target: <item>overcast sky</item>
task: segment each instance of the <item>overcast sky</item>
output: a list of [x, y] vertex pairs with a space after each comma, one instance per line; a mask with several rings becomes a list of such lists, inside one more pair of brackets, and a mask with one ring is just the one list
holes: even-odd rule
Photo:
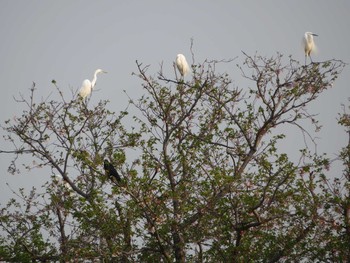
[[[270, 57], [278, 52], [304, 62], [304, 56], [301, 46], [301, 39], [305, 31], [311, 31], [320, 35], [316, 40], [319, 51], [313, 60], [320, 61], [336, 58], [350, 63], [350, 16], [350, 0], [340, 1], [319, 0], [311, 1], [238, 1], [188, 0], [166, 1], [86, 1], [33, 1], [1, 0], [0, 5], [0, 26], [1, 44], [0, 54], [1, 104], [0, 123], [19, 114], [23, 110], [12, 98], [20, 93], [28, 95], [28, 90], [34, 81], [40, 94], [44, 96], [54, 90], [50, 80], [55, 79], [61, 89], [69, 94], [71, 88], [78, 89], [85, 78], [91, 79], [95, 69], [102, 68], [110, 73], [99, 76], [97, 83], [98, 92], [94, 92], [93, 101], [107, 98], [111, 100], [110, 108], [117, 112], [124, 109], [127, 104], [127, 97], [122, 91], [127, 90], [130, 95], [136, 98], [142, 94], [139, 80], [130, 74], [136, 70], [135, 60], [152, 65], [148, 73], [155, 74], [159, 69], [160, 62], [170, 72], [177, 53], [182, 53], [190, 59], [190, 40], [194, 38], [194, 51], [198, 62], [207, 59], [242, 58], [241, 50], [253, 55], [256, 51], [261, 55]], [[337, 125], [337, 115], [341, 110], [341, 103], [346, 103], [349, 96], [350, 70], [349, 65], [343, 72], [332, 90], [327, 91], [311, 107], [312, 113], [320, 113], [318, 118], [323, 126], [323, 131], [315, 135], [319, 138], [318, 152], [326, 152], [333, 157], [346, 142], [346, 136], [342, 128]], [[2, 203], [9, 198], [9, 189], [5, 182], [9, 183], [12, 188], [24, 187], [28, 188], [49, 178], [38, 170], [35, 174], [9, 175], [6, 170], [12, 157], [2, 154], [0, 158], [0, 202]], [[285, 147], [290, 147], [294, 140], [302, 140], [301, 134], [291, 136]], [[234, 80], [234, 62], [227, 71]], [[1, 148], [8, 146], [1, 137]]]

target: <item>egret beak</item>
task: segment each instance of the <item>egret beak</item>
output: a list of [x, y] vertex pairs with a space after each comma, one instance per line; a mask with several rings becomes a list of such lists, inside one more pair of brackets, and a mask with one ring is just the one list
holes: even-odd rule
[[106, 71], [101, 71], [104, 73], [109, 73]]
[[319, 36], [316, 34], [311, 34], [314, 36]]

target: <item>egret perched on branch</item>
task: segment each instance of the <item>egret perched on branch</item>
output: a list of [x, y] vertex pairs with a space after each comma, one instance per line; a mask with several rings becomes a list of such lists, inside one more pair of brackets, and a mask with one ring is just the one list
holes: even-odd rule
[[316, 48], [315, 42], [314, 41], [313, 36], [318, 36], [318, 35], [311, 32], [305, 32], [303, 41], [305, 56], [305, 65], [306, 63], [307, 56], [308, 58], [309, 56], [312, 63], [311, 55], [311, 52], [315, 52]]
[[69, 193], [69, 196], [73, 196], [73, 190], [69, 183], [66, 181], [64, 179], [60, 174], [54, 174], [52, 177], [55, 186], [57, 191], [62, 185], [66, 195], [66, 193]]
[[121, 182], [121, 178], [120, 176], [114, 167], [109, 161], [105, 159], [104, 162], [104, 168], [106, 173], [110, 178], [113, 177], [119, 182]]
[[182, 54], [178, 54], [176, 58], [176, 65], [182, 77], [184, 77], [190, 70], [189, 66], [184, 55]]
[[97, 78], [97, 74], [102, 73], [106, 73], [108, 72], [101, 70], [103, 69], [97, 69], [94, 74], [93, 80], [91, 81], [87, 79], [84, 80], [81, 87], [79, 91], [79, 96], [83, 99], [90, 95], [96, 83]]

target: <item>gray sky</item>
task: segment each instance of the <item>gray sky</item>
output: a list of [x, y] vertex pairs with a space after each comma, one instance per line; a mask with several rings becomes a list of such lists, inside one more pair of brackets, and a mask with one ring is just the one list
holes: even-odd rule
[[[155, 74], [159, 69], [159, 64], [163, 61], [165, 71], [172, 75], [172, 63], [178, 53], [183, 53], [190, 60], [190, 39], [194, 38], [194, 52], [198, 62], [207, 59], [242, 58], [241, 50], [253, 55], [256, 50], [260, 55], [273, 56], [278, 52], [304, 62], [304, 56], [301, 46], [301, 39], [305, 31], [311, 31], [320, 35], [316, 40], [319, 51], [313, 60], [320, 61], [335, 58], [350, 63], [350, 19], [348, 13], [350, 9], [350, 1], [330, 1], [326, 0], [304, 1], [231, 1], [188, 0], [166, 1], [85, 1], [9, 1], [1, 0], [0, 5], [0, 32], [1, 38], [0, 61], [0, 72], [2, 95], [0, 99], [0, 121], [2, 125], [5, 120], [21, 113], [23, 109], [12, 98], [20, 93], [27, 94], [32, 82], [36, 82], [38, 91], [44, 96], [54, 90], [50, 80], [55, 79], [62, 90], [69, 94], [69, 88], [78, 89], [85, 78], [91, 79], [95, 69], [102, 68], [110, 73], [99, 76], [92, 102], [107, 98], [111, 101], [110, 108], [117, 112], [124, 109], [127, 104], [127, 98], [123, 92], [124, 88], [134, 98], [139, 97], [142, 91], [139, 80], [131, 74], [136, 68], [135, 60], [152, 65], [148, 73]], [[312, 112], [320, 114], [319, 119], [324, 129], [318, 134], [319, 140], [318, 152], [327, 152], [333, 157], [346, 142], [346, 137], [342, 128], [337, 125], [337, 113], [341, 111], [340, 103], [346, 103], [349, 96], [350, 70], [348, 66], [337, 81], [333, 89], [325, 92], [316, 103], [312, 104]], [[2, 203], [9, 198], [9, 188], [5, 185], [6, 181], [15, 189], [39, 184], [49, 177], [38, 170], [31, 174], [9, 175], [7, 169], [11, 156], [0, 155], [0, 202]], [[302, 139], [301, 134], [291, 134], [286, 149]], [[236, 70], [233, 63], [225, 70], [235, 79]], [[1, 148], [8, 147], [1, 137]]]

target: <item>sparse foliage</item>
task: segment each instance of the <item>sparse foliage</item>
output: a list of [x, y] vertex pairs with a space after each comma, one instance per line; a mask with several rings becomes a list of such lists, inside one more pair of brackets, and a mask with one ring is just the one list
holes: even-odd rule
[[[47, 100], [36, 102], [34, 85], [29, 99], [22, 98], [18, 102], [27, 106], [22, 116], [7, 122], [3, 128], [7, 134], [6, 139], [13, 143], [14, 160], [8, 170], [13, 173], [19, 172], [17, 161], [18, 155], [29, 155], [33, 162], [26, 164], [27, 169], [40, 168], [47, 172], [48, 180], [45, 193], [39, 194], [34, 188], [28, 197], [24, 191], [19, 192], [23, 202], [13, 200], [0, 211], [0, 226], [5, 235], [1, 240], [0, 258], [9, 261], [56, 261], [65, 262], [79, 259], [121, 262], [265, 262], [319, 260], [325, 255], [331, 259], [349, 260], [348, 246], [339, 244], [334, 259], [324, 248], [315, 249], [318, 244], [329, 244], [342, 236], [341, 242], [349, 242], [349, 189], [336, 193], [337, 186], [328, 187], [325, 173], [331, 164], [325, 156], [318, 156], [307, 147], [300, 149], [298, 162], [294, 162], [278, 145], [286, 138], [280, 131], [291, 125], [299, 129], [306, 138], [314, 139], [304, 125], [306, 119], [318, 130], [320, 126], [314, 116], [308, 112], [308, 105], [325, 90], [331, 87], [344, 66], [343, 62], [332, 60], [303, 66], [291, 58], [286, 61], [281, 54], [271, 58], [245, 55], [245, 62], [238, 67], [244, 79], [244, 86], [237, 86], [228, 74], [215, 72], [217, 64], [233, 61], [207, 61], [192, 65], [192, 76], [190, 80], [165, 76], [162, 70], [155, 76], [148, 75], [149, 68], [137, 62], [138, 72], [134, 74], [141, 79], [144, 93], [139, 99], [131, 100], [129, 106], [137, 109], [138, 114], [133, 116], [133, 127], [127, 130], [123, 121], [130, 118], [126, 110], [117, 114], [108, 110], [108, 101], [101, 101], [95, 106], [76, 100], [66, 100], [59, 89], [60, 100]], [[122, 179], [113, 181], [104, 171], [104, 159], [108, 159]], [[334, 222], [342, 222], [345, 231], [339, 231], [328, 221], [334, 214], [338, 215]], [[341, 155], [348, 169], [348, 146]], [[64, 183], [59, 184], [49, 175], [60, 174]]]

